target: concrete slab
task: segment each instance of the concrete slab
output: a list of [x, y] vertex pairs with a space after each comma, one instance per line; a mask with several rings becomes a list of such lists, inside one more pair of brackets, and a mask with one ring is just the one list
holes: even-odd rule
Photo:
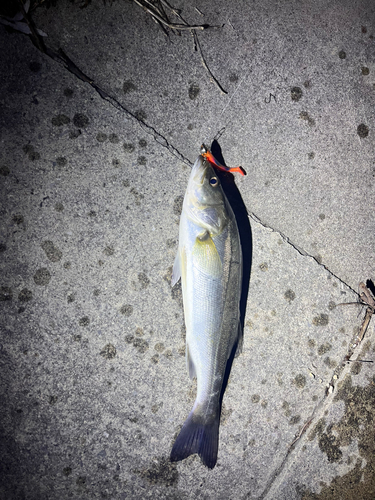
[[[0, 497], [9, 499], [122, 498], [255, 498], [260, 499], [373, 498], [374, 356], [372, 323], [351, 364], [345, 360], [362, 322], [356, 306], [335, 306], [357, 300], [357, 283], [374, 277], [373, 159], [374, 149], [373, 29], [374, 10], [371, 2], [315, 2], [257, 2], [247, 6], [239, 2], [177, 3], [188, 23], [226, 24], [222, 29], [204, 31], [198, 36], [209, 67], [228, 93], [223, 96], [209, 79], [188, 33], [166, 37], [158, 25], [133, 2], [106, 4], [94, 0], [85, 8], [65, 3], [32, 12], [36, 25], [48, 34], [45, 45], [57, 52], [59, 48], [111, 98], [107, 99], [32, 44], [28, 37], [0, 26], [0, 109], [1, 173], [0, 286], [2, 436]], [[250, 217], [241, 226], [247, 270], [251, 267], [242, 355], [235, 359], [223, 404], [218, 463], [212, 471], [205, 469], [196, 455], [174, 465], [168, 459], [172, 443], [192, 405], [195, 390], [186, 373], [184, 353], [184, 325], [180, 288], [170, 289], [171, 269], [177, 247], [179, 214], [190, 168], [202, 141], [210, 142], [225, 127], [218, 140], [227, 164], [243, 164], [249, 176], [234, 179]], [[232, 190], [231, 201], [237, 209], [242, 204], [238, 194]]]

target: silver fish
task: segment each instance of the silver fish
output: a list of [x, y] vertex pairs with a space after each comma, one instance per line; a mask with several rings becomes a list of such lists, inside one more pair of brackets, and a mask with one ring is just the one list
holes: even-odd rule
[[193, 166], [183, 203], [183, 208], [180, 221], [179, 246], [172, 273], [172, 287], [181, 278], [186, 329], [186, 358], [187, 368], [191, 379], [197, 376], [197, 396], [193, 408], [183, 426], [173, 446], [170, 457], [171, 461], [179, 461], [197, 452], [205, 465], [211, 469], [215, 466], [217, 459], [219, 435], [220, 409], [220, 399], [227, 362], [235, 346], [241, 346], [242, 334], [239, 305], [241, 293], [242, 273], [242, 255], [239, 234], [234, 214], [221, 186], [220, 181], [209, 161], [200, 155]]

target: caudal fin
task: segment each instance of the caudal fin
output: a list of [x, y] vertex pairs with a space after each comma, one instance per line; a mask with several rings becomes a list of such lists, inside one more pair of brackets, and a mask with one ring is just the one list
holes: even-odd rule
[[174, 444], [171, 452], [170, 459], [173, 462], [182, 460], [195, 453], [198, 453], [204, 464], [211, 469], [216, 465], [218, 449], [219, 431], [219, 414], [208, 421], [204, 422], [198, 417], [192, 411], [185, 422]]

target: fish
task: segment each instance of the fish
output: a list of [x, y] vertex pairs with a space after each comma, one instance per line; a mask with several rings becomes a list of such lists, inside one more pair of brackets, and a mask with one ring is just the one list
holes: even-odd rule
[[236, 167], [228, 167], [223, 165], [218, 161], [207, 147], [203, 144], [202, 144], [200, 149], [201, 153], [201, 155], [207, 159], [208, 161], [218, 169], [224, 171], [233, 173], [235, 172], [240, 174], [245, 177], [246, 173], [242, 166]]
[[190, 379], [197, 378], [197, 395], [193, 407], [173, 445], [170, 456], [172, 462], [180, 461], [195, 453], [199, 455], [204, 465], [211, 469], [216, 465], [218, 452], [222, 388], [228, 360], [236, 348], [239, 353], [242, 343], [242, 331], [240, 319], [240, 303], [242, 283], [242, 252], [238, 228], [233, 211], [225, 195], [213, 165], [204, 155], [200, 154], [193, 166], [184, 198], [180, 222], [178, 251], [173, 267], [171, 285], [174, 286], [181, 277], [184, 314], [186, 329], [186, 364]]

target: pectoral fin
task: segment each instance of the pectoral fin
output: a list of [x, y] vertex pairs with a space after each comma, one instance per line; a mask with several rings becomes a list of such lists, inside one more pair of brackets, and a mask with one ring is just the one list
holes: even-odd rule
[[203, 234], [198, 236], [195, 241], [192, 251], [194, 266], [200, 269], [205, 273], [213, 277], [220, 277], [222, 273], [222, 265], [220, 257], [213, 240], [207, 230]]

